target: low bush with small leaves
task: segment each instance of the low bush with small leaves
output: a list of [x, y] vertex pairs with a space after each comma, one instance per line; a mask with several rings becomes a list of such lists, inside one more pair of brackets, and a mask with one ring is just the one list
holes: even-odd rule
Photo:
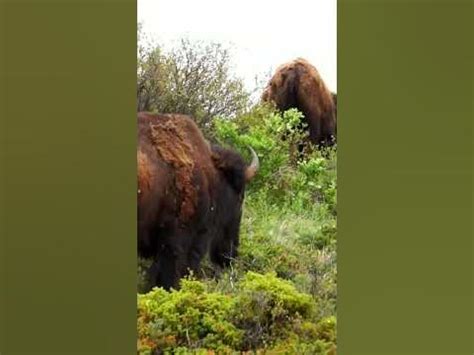
[[292, 283], [278, 278], [274, 273], [262, 274], [247, 272], [238, 283], [236, 288], [228, 293], [216, 291], [204, 282], [191, 279], [184, 279], [179, 290], [166, 291], [160, 288], [156, 288], [147, 294], [138, 296], [138, 353], [143, 354], [152, 354], [157, 352], [190, 353], [198, 353], [204, 349], [218, 353], [227, 353], [269, 350], [273, 348], [295, 348], [311, 347], [321, 349], [320, 354], [324, 354], [324, 350], [335, 346], [335, 322], [333, 318], [317, 321], [314, 302], [310, 295], [297, 291]]
[[167, 292], [160, 288], [156, 288], [146, 295], [140, 295], [138, 299], [138, 324], [139, 336], [138, 350], [144, 354], [154, 349], [171, 350], [177, 347], [185, 347], [189, 349], [195, 349], [204, 348], [222, 351], [227, 351], [239, 346], [242, 340], [242, 331], [235, 327], [231, 322], [232, 313], [235, 309], [235, 300], [228, 295], [212, 292], [207, 292], [205, 284], [198, 281], [183, 279], [180, 291]]

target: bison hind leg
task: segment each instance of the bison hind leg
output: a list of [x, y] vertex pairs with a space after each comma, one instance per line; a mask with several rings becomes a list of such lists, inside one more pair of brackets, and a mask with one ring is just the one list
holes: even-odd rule
[[156, 255], [156, 257], [152, 265], [148, 271], [150, 285], [150, 289], [155, 286], [162, 287], [166, 290], [170, 290], [172, 288], [176, 288], [180, 277], [181, 277], [182, 261], [181, 253], [170, 246], [162, 246]]

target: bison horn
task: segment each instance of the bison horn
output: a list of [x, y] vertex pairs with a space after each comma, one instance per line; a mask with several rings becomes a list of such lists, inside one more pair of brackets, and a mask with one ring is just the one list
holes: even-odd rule
[[259, 159], [252, 147], [248, 146], [251, 152], [252, 156], [252, 161], [248, 167], [246, 169], [245, 174], [245, 178], [247, 182], [248, 182], [253, 179], [259, 168]]

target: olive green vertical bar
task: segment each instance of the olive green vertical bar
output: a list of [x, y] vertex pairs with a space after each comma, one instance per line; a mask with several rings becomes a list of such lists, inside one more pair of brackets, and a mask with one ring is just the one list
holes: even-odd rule
[[0, 354], [132, 354], [136, 352], [136, 216], [135, 109], [136, 55], [136, 0], [30, 1], [19, 0], [7, 1], [1, 1], [1, 112], [2, 116], [1, 207], [1, 265], [2, 327]]
[[[0, 137], [0, 353], [4, 349], [4, 345], [6, 341], [5, 334], [6, 330], [4, 314], [6, 309], [5, 304], [5, 292], [3, 291], [5, 283], [6, 268], [5, 259], [6, 255], [5, 250], [5, 234], [6, 236], [5, 223], [6, 218], [4, 198], [5, 192], [5, 157], [6, 145], [5, 141], [6, 111], [5, 109], [6, 105], [6, 96], [5, 85], [2, 84], [3, 80], [3, 75], [5, 71], [5, 64], [3, 55], [0, 54]], [[0, 38], [5, 38], [5, 17], [4, 4], [0, 1]], [[3, 41], [0, 41], [0, 53], [4, 53], [5, 49]]]
[[366, 1], [338, 0], [338, 129], [338, 232], [339, 238], [338, 261], [338, 353], [342, 355], [423, 354], [472, 354], [473, 327], [472, 322], [472, 235], [472, 184], [473, 54], [473, 1]]

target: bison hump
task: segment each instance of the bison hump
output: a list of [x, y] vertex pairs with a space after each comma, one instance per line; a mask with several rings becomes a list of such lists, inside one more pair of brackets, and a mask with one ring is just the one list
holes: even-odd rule
[[179, 203], [179, 216], [182, 221], [186, 222], [193, 218], [196, 213], [198, 202], [198, 192], [199, 188], [198, 181], [204, 180], [198, 176], [203, 172], [202, 167], [199, 160], [200, 150], [207, 147], [206, 143], [194, 123], [180, 117], [181, 116], [174, 117], [172, 116], [167, 119], [157, 122], [150, 123], [150, 130], [153, 143], [158, 153], [162, 160], [172, 167], [174, 182]]

